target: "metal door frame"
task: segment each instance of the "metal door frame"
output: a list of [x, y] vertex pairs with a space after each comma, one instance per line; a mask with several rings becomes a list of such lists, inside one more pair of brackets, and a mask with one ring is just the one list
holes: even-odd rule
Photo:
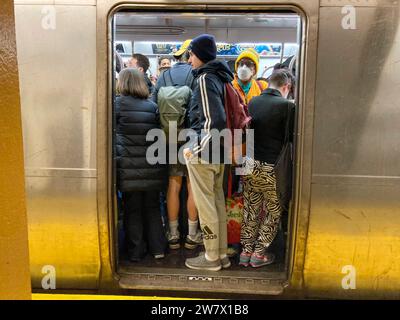
[[299, 105], [297, 137], [297, 145], [295, 173], [295, 191], [292, 212], [296, 212], [292, 217], [288, 227], [292, 230], [291, 239], [291, 254], [288, 266], [288, 277], [291, 290], [301, 290], [303, 286], [303, 269], [305, 258], [310, 204], [313, 132], [314, 104], [316, 73], [319, 0], [280, 1], [272, 0], [267, 4], [262, 1], [254, 1], [250, 4], [243, 4], [236, 1], [213, 1], [206, 4], [202, 1], [186, 1], [180, 4], [170, 4], [166, 1], [147, 1], [131, 3], [109, 0], [98, 0], [97, 7], [97, 106], [97, 146], [98, 180], [97, 191], [99, 223], [100, 252], [102, 265], [100, 283], [100, 288], [118, 288], [118, 276], [116, 268], [115, 233], [113, 205], [113, 196], [110, 186], [112, 179], [111, 136], [112, 118], [111, 114], [112, 108], [112, 76], [109, 72], [113, 57], [111, 20], [114, 14], [122, 9], [132, 9], [136, 11], [167, 10], [202, 11], [219, 11], [223, 13], [238, 10], [250, 11], [255, 13], [288, 10], [299, 14], [302, 20], [301, 58], [299, 64], [302, 71], [299, 77]]

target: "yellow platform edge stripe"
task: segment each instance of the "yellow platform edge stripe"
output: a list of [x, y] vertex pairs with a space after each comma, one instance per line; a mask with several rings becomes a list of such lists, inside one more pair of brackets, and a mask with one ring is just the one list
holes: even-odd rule
[[148, 296], [135, 296], [113, 295], [93, 295], [71, 294], [41, 294], [35, 293], [37, 294], [32, 294], [32, 300], [193, 300], [195, 299], [185, 298], [168, 297]]

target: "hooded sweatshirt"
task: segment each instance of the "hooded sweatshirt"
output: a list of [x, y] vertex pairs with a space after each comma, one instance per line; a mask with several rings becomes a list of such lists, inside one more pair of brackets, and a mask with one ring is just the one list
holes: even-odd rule
[[195, 81], [193, 92], [189, 109], [189, 119], [190, 127], [196, 135], [190, 137], [193, 143], [189, 146], [194, 156], [199, 156], [210, 163], [221, 163], [224, 155], [224, 150], [223, 146], [219, 140], [214, 142], [215, 148], [219, 147], [220, 157], [212, 156], [212, 146], [213, 140], [211, 130], [214, 129], [220, 131], [226, 128], [226, 118], [224, 104], [224, 90], [225, 84], [233, 81], [233, 75], [225, 62], [216, 60], [212, 60], [201, 67], [192, 71]]

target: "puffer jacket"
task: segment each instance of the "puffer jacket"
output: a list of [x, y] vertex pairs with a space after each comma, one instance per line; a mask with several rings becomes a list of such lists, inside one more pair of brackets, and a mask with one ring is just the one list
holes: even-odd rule
[[121, 95], [117, 97], [115, 102], [116, 120], [116, 151], [117, 173], [117, 184], [120, 191], [127, 192], [135, 191], [162, 190], [165, 188], [167, 180], [167, 169], [166, 165], [154, 164], [156, 165], [149, 164], [146, 158], [147, 148], [155, 142], [146, 140], [146, 136], [149, 130], [153, 129], [160, 128], [157, 105], [153, 102], [147, 99], [140, 99], [130, 96]]
[[224, 90], [225, 84], [233, 81], [233, 75], [225, 62], [214, 60], [207, 63], [198, 69], [192, 71], [195, 78], [195, 83], [189, 109], [189, 117], [190, 127], [196, 134], [196, 136], [191, 136], [190, 140], [195, 142], [190, 145], [191, 152], [195, 155], [199, 155], [203, 158], [207, 154], [210, 162], [220, 162], [223, 158], [223, 147], [221, 144], [220, 155], [220, 159], [214, 159], [211, 155], [212, 137], [209, 130], [216, 129], [220, 131], [226, 128], [226, 117], [224, 103]]

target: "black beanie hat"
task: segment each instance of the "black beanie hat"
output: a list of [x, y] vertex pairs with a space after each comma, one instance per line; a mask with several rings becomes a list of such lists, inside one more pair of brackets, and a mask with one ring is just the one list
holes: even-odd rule
[[217, 50], [214, 36], [207, 34], [203, 34], [193, 39], [188, 49], [192, 51], [202, 62], [206, 63], [212, 60], [216, 59]]

